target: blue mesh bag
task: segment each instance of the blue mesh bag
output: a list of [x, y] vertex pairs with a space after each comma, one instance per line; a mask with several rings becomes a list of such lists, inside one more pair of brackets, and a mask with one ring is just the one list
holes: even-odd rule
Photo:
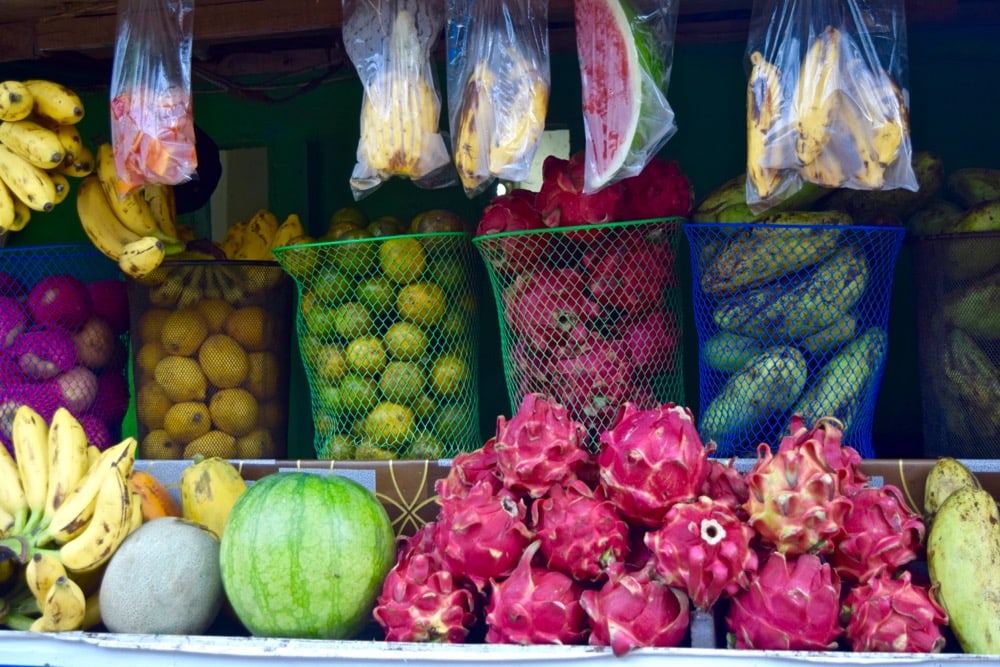
[[699, 342], [700, 409], [698, 430], [704, 439], [717, 442], [719, 456], [753, 456], [759, 442], [777, 443], [794, 413], [811, 423], [821, 417], [832, 417], [843, 423], [845, 442], [866, 457], [874, 456], [871, 435], [874, 410], [887, 350], [887, 326], [894, 263], [905, 233], [904, 227], [839, 225], [687, 223], [684, 227], [692, 257], [694, 319]]

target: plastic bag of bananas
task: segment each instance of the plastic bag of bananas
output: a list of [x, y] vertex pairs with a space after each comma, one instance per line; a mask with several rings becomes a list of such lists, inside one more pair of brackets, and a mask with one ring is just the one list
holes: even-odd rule
[[[873, 5], [856, 0], [822, 2], [769, 0], [755, 3], [746, 52], [749, 73], [747, 92], [747, 202], [755, 213], [771, 207], [797, 191], [804, 181], [828, 187], [868, 190], [917, 189], [918, 184], [912, 168], [907, 85], [904, 68], [906, 39], [903, 0], [893, 0]], [[876, 36], [872, 26], [892, 26]]]
[[344, 0], [342, 36], [348, 55], [356, 69], [364, 89], [360, 120], [360, 136], [357, 151], [357, 161], [350, 180], [355, 200], [362, 199], [391, 177], [409, 178], [423, 187], [440, 187], [453, 183], [453, 175], [446, 167], [451, 164], [445, 141], [439, 130], [441, 101], [434, 79], [430, 61], [430, 49], [444, 22], [444, 4], [421, 2], [417, 0], [384, 0], [375, 4], [358, 0]]
[[[547, 22], [547, 3], [528, 0], [502, 0], [496, 3], [456, 0], [448, 3], [447, 30], [449, 52], [456, 54], [447, 61], [448, 109], [454, 160], [461, 183], [468, 197], [478, 195], [496, 179], [515, 181], [526, 180], [545, 125], [550, 86]], [[512, 15], [517, 17], [517, 23], [511, 22]]]

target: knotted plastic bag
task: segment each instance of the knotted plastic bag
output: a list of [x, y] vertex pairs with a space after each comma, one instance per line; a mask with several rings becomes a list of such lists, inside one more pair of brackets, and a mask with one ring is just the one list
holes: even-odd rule
[[194, 0], [118, 0], [117, 25], [110, 94], [111, 134], [120, 195], [150, 183], [176, 185], [190, 180], [197, 169], [190, 75]]

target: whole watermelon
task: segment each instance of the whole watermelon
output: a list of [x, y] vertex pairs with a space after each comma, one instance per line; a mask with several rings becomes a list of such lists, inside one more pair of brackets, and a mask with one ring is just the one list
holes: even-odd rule
[[389, 517], [373, 493], [352, 480], [336, 475], [321, 475], [304, 472], [271, 473], [252, 484], [234, 505], [221, 540], [220, 561], [224, 590], [238, 618], [253, 636], [301, 638], [343, 639], [355, 636], [366, 624], [385, 577], [397, 557], [394, 534]]

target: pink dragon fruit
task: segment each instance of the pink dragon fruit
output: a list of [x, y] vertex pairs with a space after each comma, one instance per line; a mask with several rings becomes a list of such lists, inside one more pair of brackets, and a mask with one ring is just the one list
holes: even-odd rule
[[30, 321], [29, 316], [21, 301], [8, 296], [0, 296], [0, 348], [5, 350], [12, 348], [17, 337], [29, 328]]
[[910, 571], [903, 571], [897, 579], [884, 572], [851, 590], [844, 606], [849, 617], [846, 625], [846, 636], [852, 650], [862, 652], [938, 653], [943, 650], [946, 641], [941, 628], [948, 623], [947, 615], [935, 598], [931, 589], [913, 583]]
[[662, 244], [645, 242], [628, 237], [613, 247], [606, 247], [604, 243], [585, 252], [580, 262], [585, 271], [588, 288], [594, 300], [603, 307], [625, 312], [629, 317], [636, 318], [650, 308], [662, 306], [664, 298], [663, 290], [673, 281], [672, 258], [669, 247]]
[[544, 354], [536, 351], [522, 340], [515, 340], [510, 348], [509, 362], [515, 378], [518, 378], [519, 396], [539, 392], [544, 393], [549, 392], [552, 387], [551, 375], [548, 367], [550, 359]]
[[630, 360], [616, 341], [607, 341], [593, 335], [575, 356], [556, 360], [549, 364], [553, 390], [561, 402], [565, 404], [573, 417], [600, 431], [610, 426], [614, 419], [620, 406], [627, 400], [635, 400], [636, 391], [632, 379], [632, 366]]
[[839, 487], [842, 493], [849, 496], [867, 484], [867, 478], [861, 471], [861, 457], [857, 450], [843, 444], [843, 424], [833, 417], [824, 417], [817, 420], [811, 428], [807, 427], [802, 416], [792, 415], [787, 434], [779, 444], [779, 448], [783, 446], [795, 447], [810, 439], [819, 441], [823, 461], [837, 473]]
[[638, 319], [627, 324], [623, 330], [621, 341], [634, 369], [646, 376], [652, 376], [669, 369], [674, 363], [681, 336], [680, 328], [674, 313], [660, 308], [654, 308]]
[[507, 322], [516, 338], [524, 340], [537, 350], [543, 352], [551, 358], [570, 354], [589, 337], [589, 333], [585, 325], [602, 314], [600, 307], [585, 295], [583, 277], [573, 268], [551, 269], [543, 267], [531, 272], [519, 275], [504, 293], [504, 304]]
[[724, 503], [702, 495], [695, 501], [674, 504], [667, 513], [660, 528], [646, 534], [644, 542], [651, 549], [656, 570], [668, 585], [685, 590], [695, 606], [707, 611], [723, 596], [729, 597], [748, 587], [751, 575], [757, 571], [758, 559], [750, 544], [754, 534], [751, 528], [737, 516], [734, 510]]
[[[578, 151], [567, 160], [552, 156], [545, 157], [542, 167], [542, 184], [536, 196], [536, 208], [541, 214], [545, 225], [549, 227], [562, 227], [593, 224], [621, 220], [621, 206], [624, 189], [620, 182], [609, 185], [594, 193], [584, 195], [584, 151]], [[589, 233], [566, 232], [571, 239], [586, 241], [596, 239], [600, 234], [599, 230]]]
[[537, 498], [546, 494], [553, 485], [566, 484], [577, 478], [578, 467], [590, 456], [584, 448], [585, 427], [572, 419], [564, 406], [543, 394], [533, 393], [524, 396], [516, 413], [508, 420], [502, 415], [498, 416], [494, 448], [496, 452], [497, 466], [504, 486], [512, 491]]
[[577, 480], [564, 485], [553, 486], [547, 495], [535, 501], [531, 508], [531, 526], [540, 542], [540, 548], [549, 568], [561, 571], [580, 581], [595, 581], [602, 577], [608, 564], [623, 561], [628, 551], [628, 526], [605, 496], [601, 489], [593, 490], [582, 481]]
[[401, 546], [397, 562], [387, 575], [373, 611], [374, 618], [383, 629], [386, 641], [408, 641], [458, 643], [463, 642], [476, 622], [477, 603], [472, 590], [443, 568], [434, 546], [434, 533], [439, 526], [435, 522], [423, 526]]
[[822, 442], [816, 438], [798, 439], [784, 438], [775, 455], [766, 442], [758, 446], [757, 460], [746, 476], [749, 492], [745, 510], [749, 516], [748, 521], [764, 542], [789, 555], [805, 553], [829, 553], [842, 529], [843, 521], [851, 506], [851, 501], [842, 491], [839, 472], [826, 460]]
[[[476, 237], [492, 234], [516, 232], [545, 228], [540, 214], [534, 207], [535, 194], [529, 190], [515, 189], [508, 193], [493, 198], [486, 207], [476, 228]], [[540, 265], [548, 244], [549, 235], [544, 234], [525, 234], [481, 242], [480, 245], [492, 268], [502, 274], [515, 274], [534, 269]]]
[[658, 527], [672, 504], [695, 499], [708, 475], [708, 456], [712, 451], [701, 443], [690, 409], [670, 403], [649, 409], [638, 409], [634, 403], [627, 402], [620, 409], [612, 426], [599, 435], [601, 450], [598, 456], [601, 485], [626, 520], [642, 526]]
[[745, 520], [747, 517], [743, 506], [749, 498], [749, 490], [745, 477], [735, 466], [735, 459], [731, 458], [726, 462], [716, 458], [709, 458], [709, 472], [700, 493], [729, 506], [736, 511], [737, 515]]
[[525, 523], [526, 508], [522, 500], [506, 489], [495, 491], [492, 481], [485, 479], [475, 483], [465, 495], [440, 499], [441, 507], [437, 521], [441, 526], [435, 533], [435, 542], [445, 568], [453, 572], [460, 572], [481, 591], [493, 577], [497, 579], [510, 575], [527, 545], [533, 540], [533, 534]]
[[915, 560], [919, 554], [925, 533], [925, 525], [921, 517], [908, 506], [900, 489], [892, 484], [876, 488], [863, 488], [851, 496], [852, 505], [844, 519], [842, 536], [837, 539], [829, 561], [844, 581], [864, 583], [870, 579], [883, 573], [891, 575], [904, 565]]
[[448, 502], [454, 499], [464, 497], [475, 484], [481, 481], [488, 481], [495, 492], [500, 490], [502, 484], [496, 464], [495, 438], [490, 438], [483, 446], [470, 452], [463, 452], [456, 455], [453, 459], [448, 473], [446, 477], [435, 482], [435, 492], [443, 501]]
[[505, 579], [492, 582], [490, 598], [486, 610], [487, 633], [485, 639], [487, 643], [527, 644], [579, 644], [584, 642], [588, 633], [587, 618], [580, 603], [581, 585], [563, 572], [532, 566], [532, 560], [541, 545], [536, 541], [527, 547], [513, 573]]
[[622, 180], [624, 188], [622, 203], [623, 214], [627, 219], [638, 220], [672, 217], [689, 217], [693, 210], [695, 198], [692, 183], [682, 172], [676, 161], [666, 162], [654, 156], [639, 175]]
[[650, 567], [632, 571], [620, 564], [609, 566], [609, 579], [599, 590], [584, 590], [580, 601], [590, 621], [591, 630], [589, 645], [610, 646], [616, 656], [621, 656], [634, 649], [648, 647], [677, 647], [686, 634], [690, 618], [690, 602], [683, 592], [664, 583]]
[[831, 566], [812, 553], [789, 557], [780, 552], [773, 552], [751, 579], [749, 588], [732, 597], [726, 621], [730, 634], [729, 641], [731, 648], [770, 650], [831, 650], [836, 648], [842, 629], [839, 621], [841, 582]]

